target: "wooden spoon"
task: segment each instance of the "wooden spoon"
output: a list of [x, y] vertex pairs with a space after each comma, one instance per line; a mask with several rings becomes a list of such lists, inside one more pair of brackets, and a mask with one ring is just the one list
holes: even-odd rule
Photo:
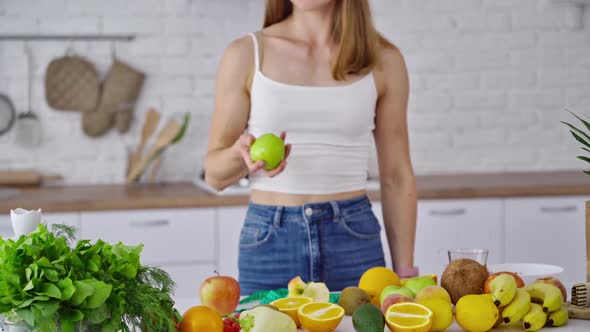
[[127, 178], [127, 181], [130, 182], [134, 181], [139, 178], [144, 171], [147, 166], [157, 154], [169, 145], [176, 137], [182, 129], [182, 125], [178, 121], [174, 119], [170, 119], [164, 128], [160, 131], [156, 140], [146, 156], [133, 168]]
[[136, 150], [132, 155], [129, 162], [128, 174], [137, 166], [141, 159], [145, 145], [150, 137], [156, 130], [158, 126], [160, 119], [160, 113], [153, 108], [149, 108], [151, 109], [146, 113], [145, 121], [142, 129], [140, 141]]

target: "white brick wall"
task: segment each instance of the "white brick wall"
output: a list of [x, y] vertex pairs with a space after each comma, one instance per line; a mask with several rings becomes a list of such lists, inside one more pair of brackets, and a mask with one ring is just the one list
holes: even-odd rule
[[[558, 169], [580, 169], [586, 165], [574, 159], [578, 148], [559, 121], [570, 118], [564, 109], [590, 113], [590, 14], [586, 13], [584, 29], [571, 29], [566, 20], [567, 5], [557, 0], [371, 0], [377, 27], [404, 51], [411, 75], [410, 122], [412, 155], [417, 173]], [[259, 28], [262, 21], [263, 0], [83, 0], [0, 0], [0, 33], [136, 33], [140, 36], [132, 43], [118, 42], [114, 44], [119, 57], [147, 73], [147, 78], [137, 109], [138, 119], [152, 106], [167, 114], [191, 110], [193, 120], [186, 140], [169, 151], [163, 165], [162, 179], [187, 180], [196, 176], [202, 166], [213, 103], [215, 70], [223, 49], [232, 39]], [[0, 138], [0, 168], [37, 168], [43, 171], [64, 173], [68, 183], [101, 183], [122, 181], [127, 145], [139, 137], [141, 121], [135, 121], [129, 134], [121, 136], [114, 131], [98, 139], [86, 138], [80, 129], [80, 114], [58, 112], [49, 108], [44, 100], [43, 77], [48, 62], [72, 46], [76, 52], [89, 58], [104, 76], [109, 66], [112, 42], [31, 42], [36, 60], [33, 107], [43, 123], [43, 145], [37, 149], [22, 148], [14, 144], [14, 130]], [[23, 41], [0, 42], [0, 92], [10, 95], [20, 112], [26, 107], [26, 66]]]

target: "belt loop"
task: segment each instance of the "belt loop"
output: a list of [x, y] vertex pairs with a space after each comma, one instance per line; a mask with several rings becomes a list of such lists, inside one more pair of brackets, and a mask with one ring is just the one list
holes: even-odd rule
[[276, 227], [280, 227], [281, 223], [282, 216], [283, 212], [283, 206], [278, 206], [275, 211], [274, 213], [273, 220], [273, 225]]
[[330, 201], [331, 206], [333, 211], [333, 218], [336, 222], [340, 222], [341, 220], [341, 215], [340, 208], [338, 202], [334, 201]]

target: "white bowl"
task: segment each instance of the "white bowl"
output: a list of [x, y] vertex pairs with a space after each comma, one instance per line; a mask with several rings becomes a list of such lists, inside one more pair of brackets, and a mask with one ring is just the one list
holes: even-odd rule
[[533, 283], [536, 279], [546, 277], [555, 277], [559, 279], [561, 274], [564, 272], [564, 268], [559, 266], [554, 265], [530, 263], [508, 263], [504, 264], [498, 264], [487, 266], [490, 273], [505, 271], [511, 272], [515, 273], [521, 277], [526, 284]]

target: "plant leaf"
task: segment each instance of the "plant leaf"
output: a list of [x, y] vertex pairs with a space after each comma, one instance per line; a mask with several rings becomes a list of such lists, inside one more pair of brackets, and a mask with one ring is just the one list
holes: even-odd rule
[[107, 319], [108, 317], [108, 312], [105, 304], [104, 304], [99, 307], [95, 309], [91, 310], [85, 311], [85, 317], [89, 322], [93, 324], [97, 324], [101, 323]]
[[578, 128], [571, 124], [567, 122], [562, 121], [560, 122], [568, 126], [571, 130], [584, 136], [584, 139], [590, 141], [590, 135], [587, 134]]
[[44, 270], [46, 279], [52, 282], [57, 282], [59, 281], [59, 277], [58, 272], [52, 269], [46, 269]]
[[86, 303], [85, 308], [92, 309], [100, 308], [110, 295], [112, 290], [112, 286], [101, 281], [95, 280], [89, 280], [86, 282], [91, 283], [95, 290], [94, 293], [89, 296]]
[[83, 301], [88, 297], [93, 294], [95, 290], [93, 286], [90, 284], [84, 281], [74, 281], [73, 283], [76, 290], [70, 300], [70, 303], [74, 306], [80, 306]]
[[578, 159], [585, 161], [589, 163], [590, 163], [590, 158], [583, 156], [577, 156]]
[[570, 113], [585, 125], [585, 126], [590, 132], [590, 123], [589, 123], [574, 113], [570, 111], [567, 111]]
[[76, 289], [71, 279], [69, 278], [64, 278], [66, 279], [59, 280], [57, 283], [57, 287], [61, 290], [62, 294], [62, 300], [66, 301], [70, 300], [74, 293], [75, 293]]
[[41, 291], [36, 293], [38, 294], [36, 295], [46, 295], [57, 299], [61, 299], [62, 295], [62, 294], [58, 287], [55, 285], [51, 283], [43, 283], [41, 286]]
[[28, 309], [17, 309], [16, 311], [16, 315], [24, 320], [25, 320], [26, 323], [31, 326], [35, 326], [35, 318], [31, 308], [26, 308]]
[[570, 132], [574, 137], [577, 141], [590, 148], [590, 143], [586, 141], [581, 137], [573, 131], [570, 130]]

